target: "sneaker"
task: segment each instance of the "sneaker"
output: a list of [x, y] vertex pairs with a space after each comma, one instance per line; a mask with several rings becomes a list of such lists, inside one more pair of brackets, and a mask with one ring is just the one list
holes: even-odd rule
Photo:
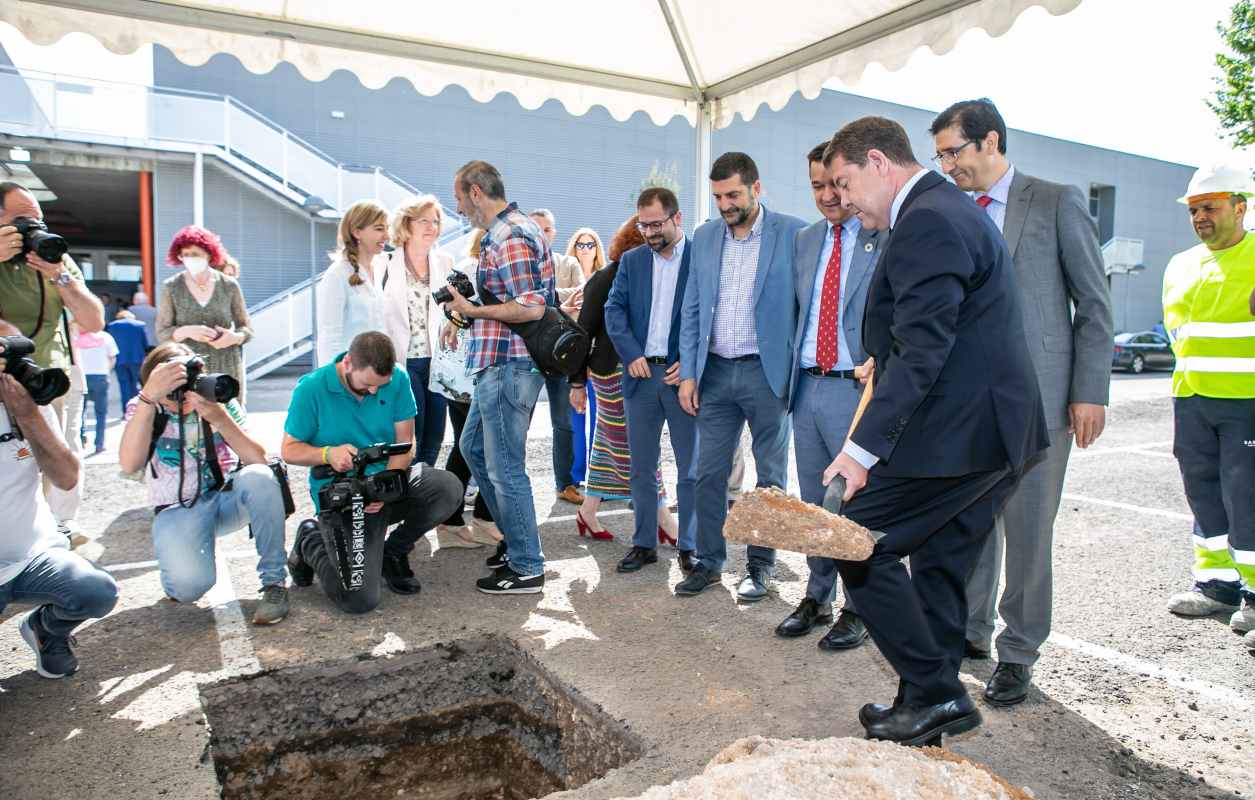
[[495, 522], [487, 520], [482, 520], [472, 517], [470, 524], [470, 536], [472, 540], [482, 544], [495, 546], [503, 541], [503, 536]]
[[506, 542], [504, 540], [498, 541], [495, 553], [484, 561], [487, 568], [495, 570], [508, 565], [508, 555]]
[[763, 567], [752, 566], [748, 568], [747, 574], [738, 585], [737, 599], [741, 602], [756, 602], [766, 597], [768, 592], [767, 585], [769, 578], [769, 572]]
[[1255, 629], [1255, 603], [1248, 598], [1244, 603], [1242, 608], [1234, 612], [1230, 619], [1230, 626], [1235, 632], [1245, 634]]
[[440, 549], [451, 548], [460, 548], [471, 549], [483, 547], [483, 543], [473, 540], [469, 526], [459, 526], [437, 525], [436, 530], [436, 538]]
[[405, 595], [418, 594], [421, 590], [421, 585], [414, 575], [406, 555], [389, 555], [385, 553], [383, 559], [381, 574], [387, 587], [395, 593]]
[[544, 584], [544, 573], [531, 576], [520, 576], [507, 564], [496, 569], [493, 575], [478, 580], [476, 585], [479, 591], [488, 594], [533, 594], [542, 592]]
[[79, 664], [71, 646], [78, 644], [72, 635], [58, 637], [48, 633], [44, 628], [41, 621], [43, 606], [39, 606], [25, 618], [19, 628], [22, 637], [36, 654], [36, 670], [41, 676], [51, 679], [62, 678], [77, 671]]
[[254, 625], [266, 625], [275, 624], [283, 620], [289, 612], [289, 603], [287, 587], [281, 584], [274, 584], [261, 588], [261, 598], [255, 610], [252, 621]]
[[473, 478], [468, 484], [464, 493], [464, 506], [473, 506], [479, 493], [479, 489]]
[[1168, 601], [1168, 610], [1174, 614], [1187, 617], [1204, 617], [1219, 613], [1231, 613], [1239, 611], [1238, 605], [1219, 602], [1197, 591], [1189, 591], [1173, 595]]
[[292, 550], [287, 559], [287, 568], [295, 586], [306, 587], [311, 585], [314, 577], [314, 570], [304, 559], [302, 553], [302, 546], [304, 538], [309, 535], [320, 535], [315, 520], [306, 519], [300, 524]]

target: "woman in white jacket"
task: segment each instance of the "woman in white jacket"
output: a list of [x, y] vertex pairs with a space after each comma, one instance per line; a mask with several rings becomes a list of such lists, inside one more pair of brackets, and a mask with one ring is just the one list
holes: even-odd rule
[[375, 276], [384, 299], [385, 331], [393, 341], [399, 360], [407, 368], [417, 408], [415, 422], [416, 460], [433, 466], [444, 438], [446, 407], [444, 395], [429, 388], [431, 365], [445, 317], [441, 308], [432, 300], [432, 291], [444, 285], [452, 265], [452, 258], [434, 247], [441, 233], [443, 220], [440, 202], [432, 194], [409, 199], [394, 211], [391, 220], [391, 239], [397, 249], [387, 255], [384, 268]]
[[338, 250], [330, 255], [334, 262], [322, 275], [317, 291], [317, 365], [325, 365], [347, 350], [354, 337], [365, 331], [385, 331], [384, 299], [377, 283], [377, 276], [382, 270], [380, 254], [388, 240], [387, 210], [374, 201], [360, 201], [351, 205], [341, 220], [338, 230]]

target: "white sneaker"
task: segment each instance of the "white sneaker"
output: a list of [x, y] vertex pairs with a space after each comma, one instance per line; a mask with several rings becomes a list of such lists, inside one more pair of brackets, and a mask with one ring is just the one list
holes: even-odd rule
[[1255, 604], [1248, 600], [1244, 604], [1242, 608], [1234, 612], [1230, 619], [1230, 626], [1236, 632], [1244, 634], [1255, 630]]
[[1246, 647], [1255, 654], [1255, 629], [1245, 634], [1243, 641]]
[[1232, 613], [1239, 610], [1238, 605], [1222, 603], [1212, 599], [1198, 591], [1189, 591], [1173, 595], [1168, 601], [1168, 609], [1171, 613], [1187, 617], [1202, 617], [1220, 613]]
[[473, 540], [469, 526], [456, 526], [438, 525], [436, 529], [437, 540], [440, 548], [460, 548], [471, 549], [483, 547], [483, 543]]
[[473, 517], [469, 527], [471, 540], [481, 544], [496, 546], [504, 538], [495, 522], [484, 521]]

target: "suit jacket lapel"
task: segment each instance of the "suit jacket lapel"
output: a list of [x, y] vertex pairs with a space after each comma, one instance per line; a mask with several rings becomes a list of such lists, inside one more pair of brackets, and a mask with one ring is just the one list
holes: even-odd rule
[[[850, 277], [847, 281], [842, 319], [849, 312], [852, 300], [870, 277], [872, 260], [876, 253], [877, 231], [860, 228], [856, 241], [852, 261]], [[868, 244], [872, 246], [871, 250], [866, 249]]]
[[689, 275], [692, 241], [686, 241], [677, 278], [675, 296], [674, 296], [668, 340], [668, 355], [678, 354], [678, 349], [681, 313], [686, 286]]
[[753, 301], [756, 306], [764, 288], [772, 260], [777, 230], [775, 223], [774, 216], [769, 214], [765, 206], [761, 206], [761, 211], [763, 218], [760, 247], [753, 296]]
[[819, 260], [822, 253], [822, 248], [826, 233], [826, 227], [821, 227], [817, 235], [810, 235], [804, 238], [806, 249], [800, 254], [801, 265], [809, 265], [801, 271], [798, 283], [799, 303], [801, 307], [801, 316], [804, 320], [809, 314], [813, 296], [814, 285], [820, 266]]
[[1027, 216], [1032, 196], [1032, 189], [1031, 180], [1021, 172], [1017, 170], [1012, 179], [1008, 194], [1008, 200], [1003, 229], [1004, 238], [1011, 256], [1014, 258]]

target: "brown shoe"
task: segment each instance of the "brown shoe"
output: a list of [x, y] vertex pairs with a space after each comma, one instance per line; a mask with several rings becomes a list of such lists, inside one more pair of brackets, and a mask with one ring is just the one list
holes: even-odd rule
[[582, 504], [585, 498], [582, 492], [574, 485], [568, 485], [557, 494], [558, 498], [577, 505]]

